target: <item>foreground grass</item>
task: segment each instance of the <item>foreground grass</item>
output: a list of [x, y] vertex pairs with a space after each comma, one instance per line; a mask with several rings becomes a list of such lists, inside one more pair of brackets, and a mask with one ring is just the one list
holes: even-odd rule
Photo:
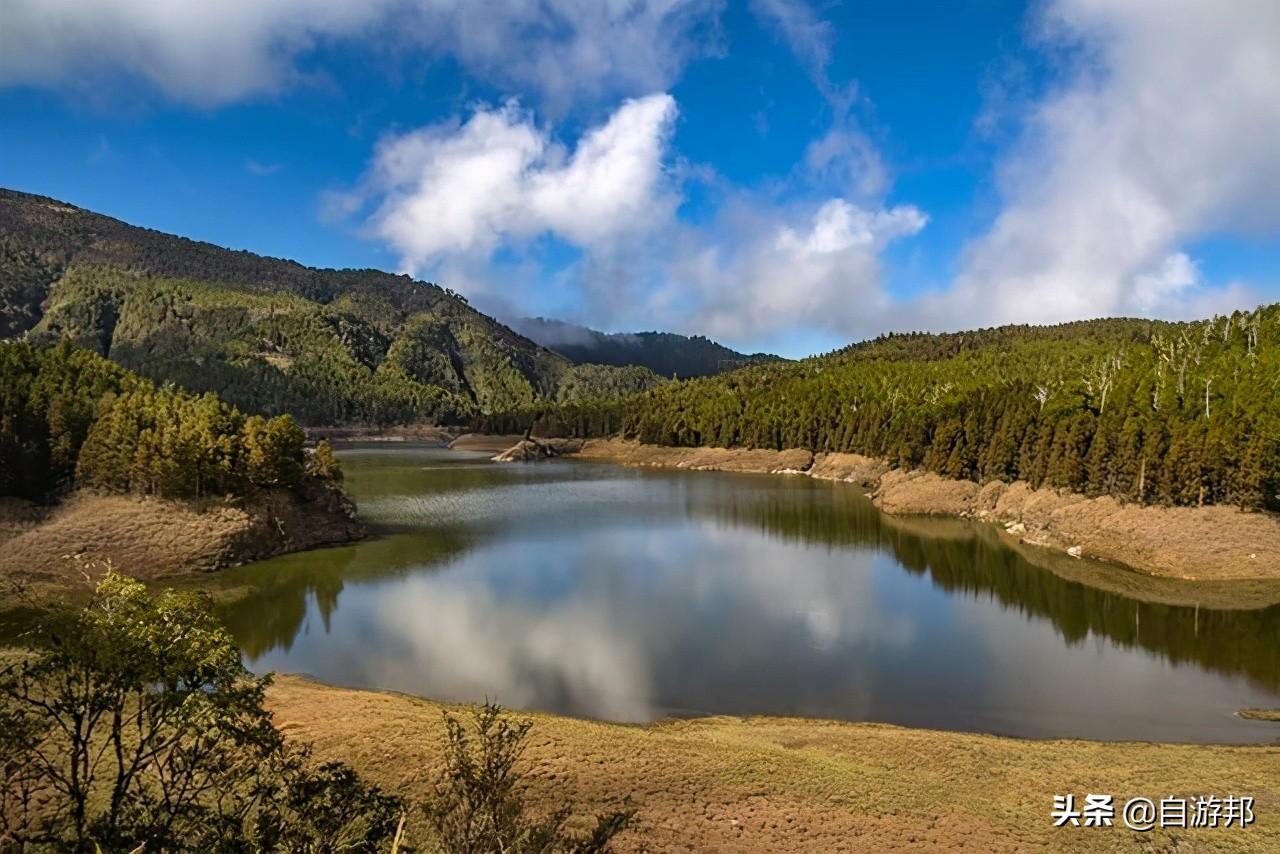
[[[1230, 747], [1072, 741], [1033, 741], [865, 724], [773, 718], [702, 718], [637, 727], [536, 714], [526, 761], [536, 781], [529, 797], [534, 806], [572, 800], [583, 815], [621, 807], [627, 794], [640, 811], [636, 826], [618, 840], [621, 851], [857, 851], [962, 849], [983, 852], [1038, 850], [1075, 851], [1121, 850], [1244, 851], [1280, 851], [1280, 746]], [[330, 687], [298, 677], [281, 676], [268, 697], [278, 725], [288, 736], [314, 742], [319, 758], [340, 758], [375, 782], [416, 798], [427, 795], [444, 745], [443, 704], [397, 694]], [[1112, 828], [1051, 828], [1050, 812], [1054, 793], [1111, 793], [1120, 805], [1133, 796], [1253, 795], [1257, 820], [1251, 827], [1179, 831], [1176, 843], [1163, 834], [1135, 834], [1118, 823]]]

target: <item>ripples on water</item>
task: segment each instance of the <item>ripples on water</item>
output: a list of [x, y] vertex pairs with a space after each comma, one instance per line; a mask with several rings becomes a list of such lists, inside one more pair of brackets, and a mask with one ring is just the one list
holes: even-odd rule
[[815, 716], [1027, 735], [1207, 741], [1268, 740], [1277, 730], [1233, 716], [1238, 707], [1280, 705], [1280, 608], [1228, 611], [1145, 603], [1059, 576], [1092, 572], [1104, 586], [1133, 582], [1129, 574], [1045, 554], [1037, 562], [1057, 563], [1058, 574], [1028, 563], [989, 527], [960, 521], [883, 518], [854, 487], [806, 478], [628, 469], [590, 463], [491, 464], [480, 455], [401, 446], [342, 452], [348, 486], [375, 533], [356, 545], [283, 557], [220, 574], [213, 584], [248, 592], [224, 612], [254, 669], [305, 672], [333, 682], [396, 689], [449, 700], [497, 699], [505, 704], [615, 720], [644, 721], [671, 714], [756, 713]]

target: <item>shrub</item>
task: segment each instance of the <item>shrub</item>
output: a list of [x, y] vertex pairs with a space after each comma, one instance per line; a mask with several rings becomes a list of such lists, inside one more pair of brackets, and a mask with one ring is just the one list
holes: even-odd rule
[[268, 678], [252, 676], [243, 668], [237, 648], [213, 615], [206, 597], [170, 591], [153, 597], [142, 584], [109, 571], [86, 609], [49, 619], [34, 637], [35, 648], [0, 670], [0, 849], [42, 846], [74, 851], [113, 850], [326, 851], [373, 851], [392, 835], [403, 806], [339, 764], [315, 767], [305, 750], [287, 747], [263, 705]]
[[565, 804], [544, 817], [532, 817], [524, 801], [525, 777], [519, 767], [532, 721], [507, 716], [498, 705], [487, 703], [474, 713], [473, 736], [459, 720], [446, 712], [447, 743], [444, 768], [435, 787], [435, 800], [423, 807], [441, 848], [451, 854], [487, 854], [504, 851], [513, 854], [548, 854], [555, 851], [582, 854], [607, 851], [614, 836], [627, 827], [634, 817], [634, 809], [599, 815], [594, 829], [588, 835], [574, 835], [564, 829], [572, 808]]

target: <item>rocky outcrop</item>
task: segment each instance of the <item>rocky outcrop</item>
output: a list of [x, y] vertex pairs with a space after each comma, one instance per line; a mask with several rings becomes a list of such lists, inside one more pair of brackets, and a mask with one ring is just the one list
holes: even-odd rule
[[558, 457], [564, 454], [579, 451], [582, 446], [582, 441], [570, 439], [539, 439], [526, 437], [492, 458], [495, 462], [530, 462]]

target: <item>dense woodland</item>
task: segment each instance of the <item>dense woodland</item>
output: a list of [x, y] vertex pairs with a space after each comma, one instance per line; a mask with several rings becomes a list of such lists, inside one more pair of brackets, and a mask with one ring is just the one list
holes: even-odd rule
[[[1185, 324], [1108, 319], [1049, 327], [1013, 326], [949, 335], [893, 334], [799, 362], [768, 361], [715, 376], [676, 382], [664, 381], [645, 368], [577, 364], [491, 320], [446, 289], [375, 271], [318, 270], [144, 230], [42, 197], [0, 190], [0, 315], [3, 334], [38, 343], [70, 339], [156, 381], [217, 395], [245, 412], [270, 416], [289, 412], [304, 423], [471, 423], [478, 429], [520, 433], [533, 422], [540, 431], [587, 435], [626, 435], [659, 444], [736, 446], [856, 452], [957, 478], [1019, 480], [1144, 503], [1217, 504], [1280, 510], [1280, 307]], [[177, 392], [150, 388], [156, 413], [216, 406]], [[180, 489], [200, 493], [249, 476], [227, 472], [225, 460]], [[56, 482], [80, 477], [55, 438], [46, 453]], [[166, 477], [130, 477], [127, 488], [167, 492]], [[89, 443], [85, 478], [101, 452], [114, 468], [119, 459]], [[682, 339], [700, 353], [688, 357], [706, 368], [706, 339]]]
[[1136, 502], [1180, 505], [1223, 504], [1280, 511], [1280, 304], [1207, 320], [1180, 324], [1135, 320], [1101, 320], [1046, 327], [1012, 326], [970, 333], [889, 335], [802, 362], [766, 364], [715, 377], [671, 384], [617, 401], [572, 406], [531, 408], [476, 420], [476, 428], [512, 433], [533, 424], [540, 433], [586, 436], [622, 434], [651, 444], [729, 446], [859, 453], [955, 478], [1027, 482]]
[[756, 363], [778, 361], [779, 357], [763, 353], [743, 354], [719, 344], [703, 336], [688, 336], [654, 331], [633, 333], [604, 333], [585, 327], [545, 318], [524, 318], [513, 322], [513, 328], [534, 341], [556, 351], [578, 364], [591, 363], [615, 366], [644, 366], [662, 377], [682, 379], [715, 375]]
[[66, 343], [40, 349], [21, 343], [0, 343], [0, 494], [47, 501], [73, 487], [174, 498], [238, 496], [268, 489], [300, 489], [331, 484], [340, 475], [327, 443], [310, 452], [304, 449], [305, 436], [290, 416], [248, 416], [211, 394], [196, 395], [171, 387], [156, 388], [151, 382], [95, 354]]
[[438, 286], [372, 270], [321, 270], [142, 229], [46, 198], [0, 189], [0, 339], [22, 336], [38, 344], [67, 338], [160, 383], [171, 382], [193, 392], [213, 392], [246, 412], [271, 416], [288, 412], [305, 424], [461, 423], [481, 412], [509, 410], [552, 400], [582, 401], [652, 387], [660, 378], [632, 367], [577, 370], [567, 358], [538, 345], [470, 307], [465, 298]]

